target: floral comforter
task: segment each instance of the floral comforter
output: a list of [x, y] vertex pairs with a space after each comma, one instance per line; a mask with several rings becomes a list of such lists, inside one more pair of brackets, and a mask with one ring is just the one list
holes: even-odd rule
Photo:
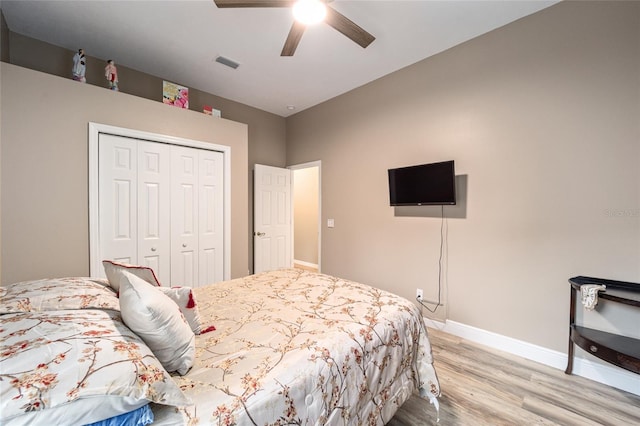
[[[192, 424], [237, 425], [382, 425], [389, 421], [397, 409], [417, 388], [434, 402], [440, 391], [431, 356], [431, 349], [421, 315], [413, 303], [387, 292], [350, 281], [295, 269], [288, 269], [250, 276], [194, 290], [203, 321], [215, 325], [217, 331], [196, 337], [196, 365], [183, 377], [174, 376], [174, 380], [195, 404], [195, 408], [182, 410], [181, 414]], [[163, 412], [155, 417], [162, 423]]]
[[122, 323], [119, 312], [86, 309], [37, 312], [22, 312], [0, 315], [0, 425], [57, 425], [86, 424], [133, 410], [151, 401], [174, 406], [184, 406], [190, 403], [145, 344]]

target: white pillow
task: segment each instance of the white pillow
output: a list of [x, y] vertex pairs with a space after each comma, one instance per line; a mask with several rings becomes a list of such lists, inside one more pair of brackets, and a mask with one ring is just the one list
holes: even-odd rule
[[176, 303], [191, 329], [196, 334], [201, 334], [202, 330], [201, 322], [199, 312], [193, 296], [192, 289], [188, 287], [174, 287], [170, 288], [164, 287], [157, 287], [160, 291], [171, 299]]
[[195, 338], [194, 334], [178, 308], [177, 304], [159, 290], [138, 277], [126, 271], [122, 271], [119, 283], [120, 293], [119, 299], [121, 315], [124, 322], [129, 328], [142, 338], [168, 372], [177, 372], [182, 375], [186, 374], [193, 365], [195, 353]]
[[120, 263], [109, 260], [103, 260], [102, 263], [110, 286], [117, 292], [119, 292], [119, 283], [123, 272], [127, 271], [140, 278], [146, 282], [154, 286], [161, 286], [161, 285], [154, 272], [150, 267]]

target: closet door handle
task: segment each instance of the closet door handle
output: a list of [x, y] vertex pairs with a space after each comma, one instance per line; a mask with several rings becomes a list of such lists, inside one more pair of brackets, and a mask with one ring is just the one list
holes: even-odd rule
[[183, 248], [186, 248], [187, 246], [186, 242], [185, 244], [184, 242], [182, 245]]
[[151, 251], [156, 251], [156, 248], [155, 247], [151, 247]]

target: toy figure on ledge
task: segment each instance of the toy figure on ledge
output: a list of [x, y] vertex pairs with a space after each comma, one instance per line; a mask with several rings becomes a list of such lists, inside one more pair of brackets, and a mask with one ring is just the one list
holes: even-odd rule
[[86, 60], [85, 55], [83, 49], [79, 49], [77, 53], [74, 54], [73, 61], [72, 76], [73, 80], [81, 82], [86, 83], [85, 73], [86, 71]]
[[109, 89], [116, 91], [118, 91], [118, 82], [117, 69], [115, 65], [113, 60], [109, 59], [105, 68], [105, 76], [107, 80], [109, 85]]

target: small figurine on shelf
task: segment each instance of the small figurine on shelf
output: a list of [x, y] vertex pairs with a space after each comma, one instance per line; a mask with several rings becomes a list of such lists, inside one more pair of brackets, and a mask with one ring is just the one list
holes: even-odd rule
[[85, 73], [86, 71], [86, 60], [83, 48], [77, 50], [79, 51], [74, 55], [73, 60], [72, 76], [73, 80], [81, 82], [86, 83]]
[[105, 68], [105, 76], [107, 80], [109, 85], [109, 89], [116, 91], [118, 91], [118, 80], [117, 69], [115, 65], [113, 60], [109, 59]]

